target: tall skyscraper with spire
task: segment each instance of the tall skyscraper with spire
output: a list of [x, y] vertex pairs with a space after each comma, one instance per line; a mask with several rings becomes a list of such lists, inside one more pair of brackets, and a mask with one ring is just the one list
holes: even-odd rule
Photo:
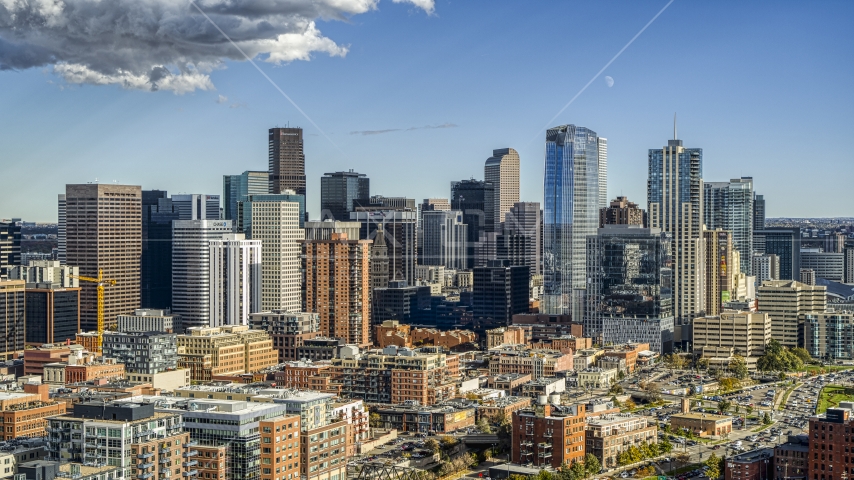
[[672, 241], [674, 312], [677, 322], [688, 322], [702, 310], [704, 303], [703, 239], [702, 235], [703, 211], [702, 148], [685, 148], [677, 136], [676, 119], [674, 114], [674, 139], [661, 149], [650, 149], [648, 153], [648, 189], [649, 225], [671, 235]]
[[596, 234], [599, 214], [599, 138], [595, 131], [573, 125], [563, 125], [547, 130], [545, 150], [543, 258], [544, 294], [541, 305], [545, 314], [572, 314], [574, 319], [580, 320], [583, 316], [584, 295], [586, 287], [586, 273], [585, 269], [587, 236]]

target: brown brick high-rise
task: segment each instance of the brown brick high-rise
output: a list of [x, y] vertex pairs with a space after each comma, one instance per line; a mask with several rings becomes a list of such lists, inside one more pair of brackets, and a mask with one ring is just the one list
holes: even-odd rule
[[[97, 278], [99, 269], [103, 270], [104, 278], [116, 280], [116, 284], [105, 288], [104, 318], [105, 328], [115, 324], [117, 315], [132, 313], [140, 307], [140, 269], [142, 242], [141, 235], [142, 222], [141, 199], [141, 187], [136, 186], [109, 184], [71, 184], [66, 186], [66, 259], [68, 265], [79, 266], [81, 276]], [[80, 324], [82, 330], [91, 331], [97, 329], [97, 295], [95, 283], [80, 282]]]
[[305, 157], [303, 147], [303, 132], [301, 128], [271, 128], [269, 132], [269, 194], [280, 194], [287, 189], [293, 190], [297, 195], [306, 195]]
[[346, 234], [332, 234], [332, 240], [313, 240], [303, 241], [303, 260], [302, 305], [305, 312], [319, 313], [320, 331], [324, 336], [343, 339], [348, 343], [364, 346], [369, 344], [371, 310], [370, 289], [370, 249], [372, 242], [368, 240], [348, 240]]
[[522, 464], [531, 464], [537, 467], [547, 467], [560, 468], [564, 463], [568, 464], [583, 461], [585, 454], [585, 436], [586, 424], [585, 405], [577, 404], [562, 406], [544, 404], [538, 404], [530, 408], [513, 412], [512, 423], [511, 454], [513, 463]]

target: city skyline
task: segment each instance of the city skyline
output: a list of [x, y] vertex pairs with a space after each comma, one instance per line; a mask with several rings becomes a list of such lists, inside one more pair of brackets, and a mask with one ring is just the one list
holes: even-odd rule
[[[9, 94], [0, 99], [0, 107], [20, 114], [0, 120], [0, 143], [6, 146], [4, 172], [21, 180], [0, 191], [0, 217], [21, 217], [35, 221], [55, 221], [55, 202], [43, 196], [18, 201], [37, 177], [45, 190], [59, 192], [66, 182], [122, 183], [169, 191], [221, 193], [221, 175], [266, 169], [268, 159], [266, 131], [276, 125], [304, 127], [309, 213], [319, 219], [319, 188], [322, 172], [356, 170], [372, 178], [372, 190], [387, 196], [406, 195], [416, 199], [446, 196], [447, 179], [481, 177], [484, 150], [511, 147], [520, 152], [522, 201], [542, 200], [542, 126], [664, 5], [581, 5], [576, 13], [586, 19], [575, 33], [532, 32], [545, 13], [532, 10], [527, 21], [499, 34], [483, 31], [480, 39], [460, 32], [454, 37], [467, 52], [465, 67], [457, 60], [447, 61], [451, 45], [437, 40], [479, 20], [498, 22], [513, 16], [513, 7], [500, 6], [483, 19], [481, 10], [439, 2], [430, 16], [415, 7], [382, 3], [380, 10], [354, 16], [354, 23], [325, 22], [318, 25], [326, 36], [351, 48], [345, 57], [316, 53], [310, 61], [295, 60], [283, 67], [259, 65], [324, 130], [318, 131], [246, 62], [231, 61], [210, 74], [216, 89], [180, 95], [123, 89], [113, 86], [75, 86], [36, 69], [0, 73]], [[645, 151], [669, 133], [671, 115], [679, 112], [680, 137], [692, 145], [703, 145], [708, 159], [703, 179], [717, 182], [749, 175], [768, 202], [768, 217], [844, 216], [844, 205], [832, 201], [853, 178], [848, 160], [854, 98], [844, 86], [850, 84], [852, 51], [844, 25], [853, 7], [844, 3], [819, 5], [805, 13], [805, 6], [787, 3], [775, 8], [751, 5], [689, 5], [675, 1], [551, 126], [567, 123], [586, 125], [609, 139], [608, 197], [644, 198]], [[589, 52], [571, 67], [560, 65], [548, 76], [565, 86], [556, 91], [543, 85], [543, 45], [589, 39]], [[485, 86], [476, 72], [500, 61], [516, 66], [513, 81], [495, 80]], [[702, 17], [691, 39], [673, 43], [666, 24]], [[687, 68], [701, 68], [705, 75], [667, 75], [656, 65], [665, 58], [681, 58]], [[802, 125], [833, 141], [814, 142], [809, 135], [791, 136]], [[819, 168], [801, 168], [799, 151], [810, 151]], [[797, 194], [800, 183], [822, 185], [822, 189]], [[747, 24], [760, 15], [767, 23], [753, 32]], [[406, 57], [415, 49], [424, 65], [416, 66]], [[131, 150], [120, 147], [130, 135], [139, 139]], [[796, 19], [801, 28], [794, 32], [784, 26]], [[36, 133], [53, 129], [57, 135], [46, 138]], [[803, 75], [806, 70], [826, 72], [822, 76]], [[206, 136], [207, 142], [190, 142], [194, 136]], [[513, 44], [506, 37], [528, 36]], [[419, 182], [399, 182], [409, 174]], [[500, 116], [494, 103], [504, 99]]]

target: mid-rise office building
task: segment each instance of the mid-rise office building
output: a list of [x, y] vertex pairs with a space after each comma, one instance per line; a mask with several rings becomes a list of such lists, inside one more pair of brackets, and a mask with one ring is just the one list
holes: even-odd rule
[[298, 128], [269, 128], [268, 142], [269, 160], [269, 185], [268, 194], [280, 194], [287, 190], [292, 190], [298, 195], [306, 196], [305, 157], [303, 143], [303, 129]]
[[18, 357], [18, 353], [24, 351], [26, 322], [25, 307], [25, 299], [26, 283], [21, 280], [0, 280], [0, 360], [10, 360]]
[[[101, 271], [104, 278], [115, 280], [116, 284], [108, 287], [104, 299], [104, 328], [114, 326], [117, 315], [131, 312], [140, 307], [141, 220], [141, 187], [111, 184], [68, 184], [66, 188], [66, 264], [80, 267], [80, 275], [97, 279]], [[97, 284], [90, 282], [81, 282], [81, 328], [87, 331], [97, 330]]]
[[309, 221], [305, 222], [305, 240], [330, 240], [333, 233], [339, 234], [342, 233], [346, 234], [348, 238], [353, 240], [360, 239], [361, 222], [356, 222], [333, 220], [325, 220], [323, 221]]
[[845, 283], [854, 283], [854, 245], [846, 245], [843, 250], [843, 264], [844, 270], [843, 274]]
[[50, 387], [45, 384], [25, 383], [23, 387], [23, 392], [11, 392], [5, 391], [0, 394], [0, 418], [3, 422], [3, 430], [0, 434], [0, 438], [7, 441], [15, 439], [42, 437], [46, 436], [46, 419], [66, 412], [66, 403], [50, 398]]
[[177, 369], [177, 335], [173, 333], [151, 332], [135, 332], [131, 333], [117, 332], [105, 332], [103, 338], [103, 357], [114, 358], [120, 363], [125, 363], [125, 372], [151, 375]]
[[768, 314], [771, 318], [772, 326], [772, 337], [782, 345], [788, 347], [800, 347], [804, 346], [803, 314], [814, 312], [824, 312], [827, 308], [827, 289], [823, 286], [809, 286], [796, 281], [784, 280], [763, 282], [757, 290], [758, 311]]
[[397, 320], [405, 324], [414, 323], [416, 319], [419, 301], [422, 296], [429, 296], [429, 286], [410, 286], [403, 280], [388, 282], [386, 287], [377, 288], [373, 289], [372, 325], [378, 325], [387, 320]]
[[671, 235], [673, 243], [672, 253], [673, 289], [673, 310], [676, 321], [681, 324], [687, 323], [703, 310], [704, 287], [702, 226], [703, 213], [702, 148], [684, 148], [681, 140], [677, 140], [674, 124], [674, 139], [661, 149], [650, 149], [648, 156], [649, 165], [648, 190], [649, 225]]
[[463, 213], [459, 211], [427, 211], [422, 213], [423, 243], [420, 247], [420, 265], [441, 265], [451, 269], [465, 269], [467, 265], [467, 226], [463, 221]]
[[500, 231], [500, 226], [513, 205], [520, 201], [520, 160], [518, 152], [511, 148], [495, 149], [492, 156], [486, 160], [484, 170], [484, 181], [492, 184], [494, 189], [493, 194], [494, 204], [492, 208], [493, 214], [493, 223], [495, 231]]
[[536, 202], [517, 202], [512, 206], [504, 218], [503, 232], [496, 239], [496, 255], [498, 260], [508, 260], [511, 265], [528, 265], [531, 276], [540, 275], [542, 271], [541, 261], [542, 243], [542, 222], [540, 204]]
[[211, 269], [210, 242], [232, 233], [232, 222], [227, 220], [175, 220], [173, 223], [172, 278], [173, 289], [172, 294], [173, 313], [181, 317], [181, 331], [194, 327], [211, 327]]
[[765, 228], [766, 207], [765, 200], [763, 195], [754, 194], [753, 211], [753, 228], [754, 232], [757, 231], [764, 230]]
[[346, 172], [325, 173], [321, 180], [321, 220], [349, 221], [351, 211], [355, 211], [353, 200], [370, 198], [370, 180], [363, 174], [351, 170]]
[[843, 282], [845, 269], [844, 260], [845, 253], [823, 252], [818, 249], [802, 249], [800, 252], [800, 270], [809, 269], [814, 271], [815, 277], [837, 282]]
[[463, 222], [468, 226], [467, 233], [467, 249], [468, 263], [467, 268], [472, 268], [475, 264], [475, 244], [487, 233], [495, 232], [495, 186], [489, 182], [471, 179], [451, 182], [451, 209], [463, 212]]
[[779, 258], [773, 254], [756, 254], [753, 259], [753, 275], [756, 279], [757, 283], [760, 284], [767, 280], [780, 280], [780, 271]]
[[37, 284], [49, 284], [57, 288], [76, 288], [80, 286], [79, 278], [79, 267], [74, 266], [62, 265], [59, 261], [41, 260], [32, 260], [27, 266], [16, 266], [9, 269], [8, 274], [8, 280], [23, 280], [28, 284], [28, 288], [33, 287]]
[[192, 381], [205, 382], [211, 381], [212, 377], [223, 375], [236, 375], [257, 372], [278, 363], [278, 353], [273, 349], [271, 337], [267, 332], [251, 329], [244, 325], [205, 328], [190, 328], [186, 334], [178, 335], [178, 367], [190, 369]]
[[737, 260], [739, 256], [734, 244], [732, 233], [724, 230], [703, 230], [703, 238], [705, 245], [703, 258], [705, 278], [704, 285], [705, 290], [704, 295], [705, 304], [704, 309], [705, 314], [713, 316], [720, 313], [723, 305], [736, 297], [733, 287], [735, 286], [735, 277], [738, 273], [739, 266]]
[[387, 249], [389, 280], [405, 280], [411, 284], [415, 284], [415, 268], [417, 256], [417, 233], [416, 229], [417, 213], [414, 209], [405, 208], [397, 210], [386, 209], [370, 210], [359, 209], [351, 214], [351, 220], [361, 222], [361, 227], [359, 239], [373, 240], [381, 231], [384, 236]]
[[811, 312], [803, 314], [804, 328], [804, 347], [812, 357], [828, 362], [835, 362], [839, 360], [854, 360], [854, 313], [829, 310], [827, 311]]
[[259, 195], [269, 193], [269, 172], [263, 171], [245, 171], [239, 175], [223, 175], [223, 194], [222, 198], [223, 210], [223, 219], [228, 220], [237, 221], [238, 204], [243, 201], [247, 201], [249, 195]]
[[520, 410], [513, 413], [512, 422], [511, 459], [514, 464], [530, 464], [536, 467], [550, 467], [557, 469], [564, 465], [583, 461], [585, 454], [585, 433], [586, 427], [585, 404], [576, 404], [563, 406], [550, 404], [545, 401], [538, 403], [531, 408]]
[[248, 325], [249, 313], [261, 310], [261, 287], [262, 253], [261, 240], [246, 240], [244, 234], [225, 234], [220, 239], [210, 240], [210, 326], [233, 325]]
[[251, 217], [250, 238], [261, 242], [261, 301], [260, 310], [273, 310], [300, 311], [300, 287], [301, 283], [300, 262], [300, 242], [304, 237], [300, 216], [300, 203], [295, 202], [287, 195], [250, 195], [250, 201], [240, 204], [249, 209], [243, 212]]
[[562, 125], [548, 130], [546, 134], [545, 152], [543, 273], [544, 290], [541, 302], [541, 311], [550, 314], [571, 314], [576, 318], [582, 318], [585, 292], [587, 287], [585, 265], [587, 236], [596, 234], [599, 216], [599, 166], [598, 135], [590, 129], [573, 125]]
[[253, 219], [252, 206], [258, 202], [292, 202], [298, 204], [299, 216], [299, 229], [305, 228], [306, 206], [306, 200], [305, 196], [296, 194], [291, 190], [287, 190], [283, 193], [279, 194], [258, 194], [248, 195], [246, 200], [237, 203], [237, 218], [235, 226], [235, 232], [248, 234], [246, 235], [251, 237], [252, 227], [252, 217]]
[[294, 312], [279, 311], [258, 312], [250, 314], [250, 324], [253, 329], [264, 331], [271, 336], [274, 349], [278, 351], [278, 362], [283, 363], [300, 359], [297, 353], [297, 349], [303, 346], [305, 341], [320, 336], [320, 321], [318, 313]]
[[642, 228], [632, 225], [607, 225], [595, 235], [587, 238], [587, 267], [589, 280], [586, 310], [583, 320], [585, 337], [597, 339], [602, 343], [622, 344], [632, 342], [648, 343], [653, 351], [668, 352], [672, 349], [674, 330], [673, 269], [671, 236], [657, 228]]
[[738, 252], [741, 259], [741, 273], [750, 275], [752, 271], [751, 261], [753, 256], [753, 226], [754, 202], [753, 181], [752, 177], [742, 177], [725, 182], [704, 182], [704, 223], [707, 229], [712, 230], [720, 229], [731, 232], [734, 249]]
[[798, 227], [790, 228], [777, 227], [754, 231], [754, 250], [760, 254], [772, 254], [777, 256], [779, 264], [779, 280], [798, 280], [800, 267], [801, 234]]
[[696, 317], [693, 322], [693, 349], [710, 362], [710, 366], [714, 368], [727, 368], [734, 354], [744, 357], [749, 369], [755, 370], [757, 358], [765, 354], [765, 348], [772, 339], [772, 324], [770, 316], [766, 313], [752, 312], [723, 312], [716, 316]]
[[47, 343], [57, 343], [74, 340], [76, 335], [80, 330], [80, 288], [64, 288], [51, 283], [28, 284], [25, 292], [26, 306], [25, 310], [26, 324], [25, 341], [27, 345], [39, 345]]
[[513, 315], [528, 312], [529, 308], [528, 288], [530, 277], [529, 268], [525, 266], [512, 266], [506, 261], [495, 260], [491, 262], [487, 267], [474, 267], [473, 302], [475, 318], [490, 319], [494, 325], [502, 326], [510, 324]]
[[0, 222], [0, 279], [7, 278], [9, 269], [13, 267], [21, 265], [21, 226], [14, 222]]
[[117, 316], [117, 330], [121, 332], [167, 332], [172, 333], [177, 322], [173, 315], [167, 310], [157, 309], [136, 309], [133, 314], [123, 315]]
[[804, 284], [812, 286], [816, 285], [816, 271], [812, 269], [808, 268], [800, 268], [800, 274], [799, 281]]
[[196, 194], [173, 194], [171, 197], [173, 206], [178, 212], [178, 218], [181, 220], [220, 220], [220, 195]]
[[327, 241], [303, 241], [302, 270], [304, 276], [302, 284], [302, 311], [319, 313], [320, 331], [325, 336], [341, 338], [351, 344], [362, 345], [369, 344], [371, 311], [370, 292], [370, 250], [371, 242], [366, 240], [350, 240], [343, 234], [333, 234], [332, 239]]
[[627, 196], [620, 196], [611, 201], [608, 207], [601, 208], [599, 212], [599, 228], [604, 228], [604, 225], [633, 225], [646, 227], [647, 223], [646, 212], [635, 203], [628, 201]]
[[[142, 246], [140, 273], [141, 277], [140, 304], [146, 308], [172, 308], [172, 221], [181, 219], [181, 213], [178, 208], [168, 196], [166, 191], [158, 190], [142, 190]], [[193, 209], [189, 208], [184, 211], [187, 220], [191, 220]]]
[[63, 266], [66, 262], [66, 248], [67, 244], [66, 233], [66, 198], [65, 194], [58, 194], [58, 206], [57, 211], [58, 215], [57, 230], [57, 259]]

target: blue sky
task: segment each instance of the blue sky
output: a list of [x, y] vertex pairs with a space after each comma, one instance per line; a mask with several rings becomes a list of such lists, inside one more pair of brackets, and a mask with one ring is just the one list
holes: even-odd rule
[[[38, 221], [56, 220], [56, 194], [64, 192], [64, 184], [92, 181], [128, 183], [175, 193], [221, 193], [221, 175], [267, 168], [266, 129], [287, 124], [305, 127], [309, 212], [319, 213], [319, 177], [325, 172], [352, 168], [370, 176], [374, 195], [447, 198], [450, 180], [483, 177], [483, 163], [495, 148], [514, 147], [522, 157], [522, 198], [527, 201], [542, 201], [543, 127], [667, 2], [628, 2], [437, 0], [432, 15], [411, 4], [380, 2], [378, 9], [350, 16], [347, 21], [318, 19], [317, 30], [349, 52], [343, 57], [315, 51], [309, 61], [259, 65], [323, 130], [316, 129], [247, 62], [229, 60], [209, 74], [214, 90], [177, 94], [69, 83], [47, 66], [0, 71], [0, 218], [18, 217]], [[854, 216], [849, 200], [854, 176], [854, 42], [852, 2], [704, 2], [677, 0], [552, 124], [572, 123], [593, 129], [609, 140], [609, 197], [622, 194], [645, 206], [647, 149], [662, 147], [671, 136], [673, 112], [678, 114], [679, 136], [687, 146], [704, 148], [704, 179], [711, 182], [753, 175], [757, 193], [765, 194], [769, 216]], [[351, 132], [396, 130], [371, 136]], [[605, 74], [615, 79], [612, 87], [606, 86]]]

